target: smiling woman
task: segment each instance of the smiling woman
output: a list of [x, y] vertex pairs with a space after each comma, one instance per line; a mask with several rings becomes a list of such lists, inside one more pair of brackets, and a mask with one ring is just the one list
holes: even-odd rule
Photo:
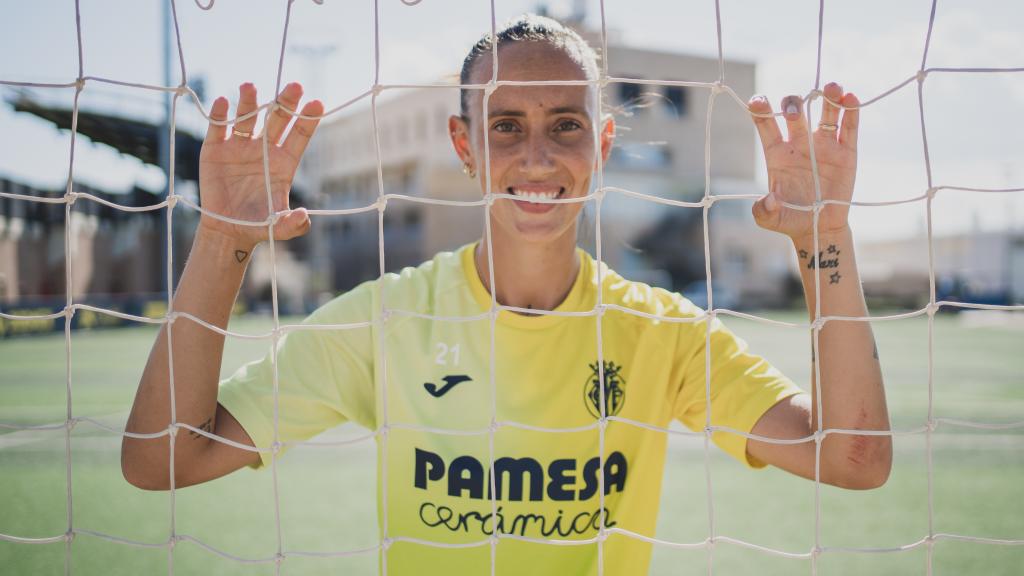
[[[714, 319], [680, 295], [625, 279], [576, 246], [578, 214], [592, 191], [594, 170], [613, 148], [615, 121], [597, 109], [597, 56], [578, 35], [554, 20], [526, 14], [475, 45], [463, 64], [462, 84], [499, 83], [487, 97], [480, 89], [463, 89], [461, 113], [447, 123], [455, 152], [490, 203], [488, 235], [481, 241], [359, 286], [317, 310], [264, 360], [244, 366], [218, 387], [224, 336], [189, 321], [171, 323], [177, 418], [193, 432], [170, 445], [167, 438], [125, 437], [121, 461], [126, 479], [144, 489], [168, 489], [174, 460], [174, 486], [202, 483], [242, 467], [270, 465], [284, 447], [348, 420], [375, 431], [379, 448], [381, 570], [388, 574], [582, 574], [642, 574], [647, 570], [659, 504], [668, 429], [674, 419], [709, 437], [726, 452], [752, 469], [770, 465], [846, 488], [873, 488], [885, 483], [891, 464], [888, 414], [870, 323], [828, 323], [816, 343], [823, 381], [807, 395]], [[761, 98], [750, 103], [767, 161], [770, 192], [753, 207], [757, 224], [791, 237], [801, 268], [809, 312], [819, 307], [821, 315], [866, 316], [844, 204], [828, 204], [817, 221], [792, 205], [811, 204], [815, 196], [809, 150], [812, 137], [823, 199], [849, 201], [853, 192], [858, 114], [856, 97], [829, 83], [821, 123], [810, 133], [797, 96], [782, 102], [790, 137], [783, 139], [770, 105]], [[200, 192], [206, 209], [235, 219], [262, 220], [267, 217], [262, 142], [255, 134], [256, 89], [243, 84], [233, 130], [212, 122], [203, 149]], [[242, 226], [204, 215], [173, 308], [224, 328], [253, 247], [267, 237], [266, 228]], [[278, 240], [305, 234], [311, 224], [304, 210], [289, 210], [288, 194], [296, 167], [324, 109], [318, 101], [307, 102], [290, 132], [285, 129], [303, 94], [300, 85], [286, 86], [267, 122], [270, 180]], [[155, 433], [170, 425], [168, 332], [165, 326], [151, 352], [127, 426], [128, 433]], [[227, 119], [227, 100], [213, 104], [212, 118]], [[824, 436], [817, 451], [816, 430], [849, 430]], [[368, 330], [323, 328], [341, 325], [367, 326]]]

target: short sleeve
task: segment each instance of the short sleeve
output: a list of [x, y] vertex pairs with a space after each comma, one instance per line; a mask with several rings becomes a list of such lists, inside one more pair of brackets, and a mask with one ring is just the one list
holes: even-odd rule
[[[301, 328], [290, 331], [279, 341], [276, 353], [278, 372], [278, 397], [277, 401], [278, 439], [286, 449], [287, 443], [307, 440], [328, 429], [348, 421], [353, 421], [369, 428], [374, 428], [375, 415], [372, 329], [368, 326], [349, 328]], [[243, 366], [220, 384], [218, 400], [239, 422], [261, 452], [261, 465], [269, 465], [271, 457], [270, 448], [274, 441], [275, 404], [273, 386], [274, 357], [269, 353], [264, 359]], [[302, 326], [347, 325], [370, 321], [372, 288], [368, 282], [333, 300], [303, 321]]]
[[[729, 331], [716, 317], [712, 322], [710, 375], [711, 407], [711, 425], [721, 427], [727, 427], [748, 434], [764, 413], [783, 399], [803, 391], [765, 359], [749, 352], [746, 342]], [[706, 422], [707, 397], [706, 376], [706, 322], [685, 325], [693, 332], [680, 339], [679, 357], [685, 358], [681, 386], [674, 405], [674, 416], [690, 429], [696, 431], [704, 429]], [[724, 451], [751, 468], [763, 468], [765, 464], [746, 455], [747, 437], [734, 433], [715, 430], [711, 439]]]

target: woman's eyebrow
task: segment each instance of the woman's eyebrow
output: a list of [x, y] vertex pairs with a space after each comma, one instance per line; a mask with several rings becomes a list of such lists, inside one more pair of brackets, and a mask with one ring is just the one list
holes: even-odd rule
[[582, 115], [586, 115], [585, 109], [580, 107], [574, 106], [563, 106], [551, 109], [548, 113], [549, 115], [572, 114]]
[[[586, 115], [585, 109], [577, 106], [560, 106], [548, 110], [547, 115], [573, 114], [582, 115]], [[487, 115], [490, 117], [526, 117], [526, 112], [519, 110], [493, 110]]]
[[489, 112], [488, 116], [492, 118], [495, 117], [525, 117], [526, 113], [522, 111], [516, 110], [502, 110], [493, 110]]

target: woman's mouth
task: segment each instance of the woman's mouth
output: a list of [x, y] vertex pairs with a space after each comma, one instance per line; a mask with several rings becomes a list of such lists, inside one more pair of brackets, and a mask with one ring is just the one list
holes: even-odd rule
[[545, 185], [541, 186], [535, 185], [529, 186], [511, 186], [507, 188], [506, 192], [523, 200], [518, 199], [514, 201], [516, 206], [524, 211], [534, 213], [542, 213], [551, 211], [556, 207], [555, 203], [543, 202], [546, 200], [552, 200], [560, 198], [565, 194], [565, 187]]

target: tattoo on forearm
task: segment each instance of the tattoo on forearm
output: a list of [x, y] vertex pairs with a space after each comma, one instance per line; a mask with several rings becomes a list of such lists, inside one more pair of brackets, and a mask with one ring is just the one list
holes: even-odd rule
[[249, 252], [242, 250], [236, 250], [234, 254], [237, 261], [241, 263], [245, 261], [249, 254]]
[[[827, 251], [820, 251], [817, 257], [811, 257], [807, 264], [807, 269], [812, 269], [819, 268], [823, 269], [832, 268], [838, 268], [839, 264], [838, 256], [840, 251], [836, 249], [834, 244], [828, 247]], [[826, 253], [827, 252], [828, 258], [826, 258]], [[806, 253], [806, 251], [801, 252]]]
[[[213, 418], [211, 417], [197, 427], [198, 429], [208, 433], [212, 433], [213, 429]], [[190, 435], [196, 438], [201, 438], [205, 436], [193, 430], [189, 430]]]
[[[835, 244], [829, 244], [826, 250], [821, 250], [816, 256], [803, 249], [799, 250], [798, 255], [800, 260], [807, 260], [806, 267], [808, 270], [821, 269], [838, 269], [840, 265], [839, 256], [841, 252]], [[829, 284], [838, 284], [842, 277], [838, 270], [829, 275]]]

